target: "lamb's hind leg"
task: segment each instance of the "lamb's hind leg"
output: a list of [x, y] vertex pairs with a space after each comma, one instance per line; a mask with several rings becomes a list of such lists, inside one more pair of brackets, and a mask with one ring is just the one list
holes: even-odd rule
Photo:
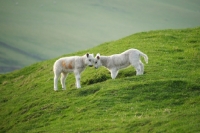
[[64, 90], [66, 90], [66, 87], [65, 82], [68, 74], [66, 73], [61, 73], [61, 79], [60, 79], [63, 91]]
[[142, 74], [142, 69], [140, 65], [141, 65], [140, 62], [136, 62], [138, 63], [133, 63], [132, 65], [136, 70], [136, 75], [142, 75], [143, 73]]
[[60, 73], [56, 71], [54, 71], [54, 91], [57, 91], [58, 90], [58, 86], [57, 83], [58, 85], [58, 80]]
[[141, 76], [144, 72], [144, 65], [140, 60], [139, 66], [140, 64], [140, 70], [141, 68], [140, 74]]

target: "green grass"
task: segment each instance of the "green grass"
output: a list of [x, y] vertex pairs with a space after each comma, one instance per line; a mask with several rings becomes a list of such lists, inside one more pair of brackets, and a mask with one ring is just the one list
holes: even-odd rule
[[53, 92], [53, 76], [52, 67], [54, 62], [57, 58], [41, 62], [11, 73], [0, 75], [0, 91], [1, 95], [0, 100], [0, 132], [53, 132], [114, 132], [169, 132], [192, 133], [200, 131], [200, 77], [200, 28], [176, 30], [163, 30], [138, 33], [116, 41], [105, 43], [91, 49], [63, 56], [82, 55], [88, 52], [97, 54], [99, 52], [103, 55], [110, 55], [116, 53], [120, 53], [129, 48], [135, 48], [139, 49], [148, 55], [150, 63], [145, 65], [145, 74], [141, 76], [135, 76], [135, 70], [131, 67], [121, 70], [115, 80], [112, 80], [108, 71], [103, 67], [96, 69], [87, 67], [81, 76], [82, 89], [75, 89], [75, 79], [73, 74], [69, 75], [66, 81], [67, 87], [67, 91], [62, 91], [60, 83], [58, 92]]

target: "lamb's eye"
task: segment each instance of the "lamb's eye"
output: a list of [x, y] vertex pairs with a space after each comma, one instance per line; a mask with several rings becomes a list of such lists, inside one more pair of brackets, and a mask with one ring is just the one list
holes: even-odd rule
[[97, 62], [94, 63], [97, 64]]
[[91, 62], [91, 59], [88, 60]]

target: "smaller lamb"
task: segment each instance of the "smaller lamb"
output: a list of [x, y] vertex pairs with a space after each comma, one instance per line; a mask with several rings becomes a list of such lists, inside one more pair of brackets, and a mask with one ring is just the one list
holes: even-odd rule
[[91, 67], [93, 66], [94, 60], [94, 55], [92, 54], [87, 54], [83, 56], [78, 56], [64, 57], [59, 59], [55, 61], [53, 68], [54, 74], [54, 90], [57, 91], [58, 89], [57, 85], [58, 81], [58, 79], [61, 73], [61, 78], [60, 78], [63, 91], [64, 90], [66, 90], [66, 88], [65, 81], [68, 74], [69, 73], [73, 72], [75, 74], [76, 82], [76, 86], [77, 88], [81, 88], [80, 81], [80, 76], [81, 72], [85, 69], [87, 65]]
[[142, 52], [136, 49], [130, 49], [120, 54], [116, 54], [109, 56], [100, 56], [100, 54], [98, 53], [95, 58], [94, 65], [96, 69], [101, 66], [103, 66], [107, 68], [111, 73], [112, 80], [113, 79], [115, 79], [117, 75], [119, 70], [123, 68], [128, 67], [130, 65], [132, 65], [136, 70], [136, 75], [142, 75], [144, 72], [144, 66], [142, 62], [140, 60], [140, 56], [143, 56], [145, 60], [146, 63], [148, 63], [148, 56]]

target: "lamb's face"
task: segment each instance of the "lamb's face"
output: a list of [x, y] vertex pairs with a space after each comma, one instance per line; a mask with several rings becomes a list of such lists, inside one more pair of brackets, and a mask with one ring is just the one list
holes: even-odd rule
[[87, 55], [86, 64], [91, 67], [92, 67], [94, 63], [94, 55], [92, 54], [88, 54], [87, 52], [86, 57]]
[[100, 55], [101, 54], [97, 54], [94, 60], [94, 66], [96, 69], [100, 67], [101, 66]]

